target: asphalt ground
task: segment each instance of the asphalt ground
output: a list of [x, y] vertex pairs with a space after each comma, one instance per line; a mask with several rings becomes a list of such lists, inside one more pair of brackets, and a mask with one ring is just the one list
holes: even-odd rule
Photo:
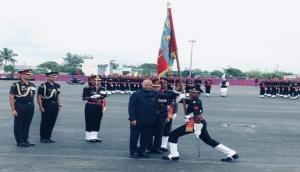
[[[148, 159], [130, 159], [129, 154], [129, 127], [127, 110], [129, 95], [110, 95], [107, 99], [107, 109], [103, 118], [100, 132], [104, 142], [98, 143], [89, 143], [85, 142], [84, 103], [81, 99], [83, 85], [70, 85], [60, 82], [62, 89], [61, 97], [62, 101], [62, 109], [58, 117], [53, 133], [54, 144], [43, 144], [39, 142], [40, 113], [36, 103], [36, 108], [30, 131], [30, 142], [35, 143], [36, 147], [23, 148], [17, 147], [13, 135], [13, 119], [10, 115], [8, 100], [8, 92], [12, 81], [0, 81], [0, 172], [8, 172], [17, 171], [28, 172], [93, 171], [120, 171], [124, 172], [135, 171], [191, 172], [195, 171], [218, 172], [251, 172], [255, 171], [300, 172], [300, 111], [299, 100], [288, 100], [281, 98], [259, 98], [257, 87], [230, 87], [227, 97], [219, 97], [219, 87], [215, 86], [212, 89], [212, 97], [201, 96], [204, 107], [204, 117], [208, 124], [208, 131], [213, 138], [235, 150], [239, 153], [240, 159], [235, 162], [228, 163], [219, 161], [224, 155], [208, 146], [192, 134], [179, 138], [179, 146], [180, 160], [177, 162], [161, 160], [161, 155], [153, 155]], [[173, 124], [174, 128], [184, 123], [182, 109], [180, 105], [179, 113]], [[200, 157], [198, 153], [198, 143], [200, 148]], [[33, 82], [38, 85], [42, 82]]]

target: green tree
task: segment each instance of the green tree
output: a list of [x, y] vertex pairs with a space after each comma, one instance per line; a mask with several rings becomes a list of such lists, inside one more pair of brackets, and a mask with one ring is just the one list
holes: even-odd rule
[[191, 71], [192, 77], [195, 76], [202, 76], [203, 72], [203, 71], [199, 69], [195, 69]]
[[143, 69], [143, 73], [146, 75], [150, 75], [155, 73], [156, 71], [157, 65], [155, 64], [149, 63], [145, 63], [141, 65], [140, 64], [139, 68]]
[[79, 68], [80, 67], [83, 62], [84, 64], [84, 59], [88, 57], [86, 56], [85, 56], [74, 54], [68, 53], [67, 52], [66, 57], [63, 58], [65, 64], [64, 65], [75, 68]]
[[229, 69], [225, 69], [225, 73], [229, 75], [229, 77], [244, 77], [245, 75], [244, 74], [241, 70], [234, 68], [227, 68]]
[[212, 70], [214, 71], [210, 72], [210, 75], [213, 76], [218, 76], [216, 77], [221, 78], [223, 74], [223, 72], [219, 70]]
[[12, 49], [4, 48], [2, 49], [4, 50], [0, 50], [0, 62], [3, 62], [4, 60], [5, 67], [8, 63], [12, 63], [14, 65], [16, 61], [13, 57], [18, 56], [18, 54], [14, 53]]
[[48, 70], [55, 71], [59, 71], [60, 66], [59, 65], [57, 62], [52, 61], [49, 61], [45, 62], [41, 64], [38, 65], [37, 68], [38, 66], [38, 71], [43, 73], [47, 71]]
[[184, 79], [185, 78], [189, 76], [189, 70], [183, 70], [185, 71], [181, 71], [181, 75]]
[[244, 73], [246, 77], [254, 79], [252, 78], [255, 78], [260, 79], [262, 76], [262, 72], [261, 72], [257, 70], [251, 70], [253, 71], [249, 71]]
[[6, 65], [5, 64], [4, 69], [5, 72], [9, 72], [13, 73], [15, 70], [15, 69], [13, 65]]

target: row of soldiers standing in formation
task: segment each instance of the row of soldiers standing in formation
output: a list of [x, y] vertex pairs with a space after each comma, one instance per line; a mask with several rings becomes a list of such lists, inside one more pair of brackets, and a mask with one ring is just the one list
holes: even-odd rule
[[[57, 77], [58, 72], [52, 72], [50, 71], [46, 73], [47, 81], [38, 87], [34, 83], [30, 82], [32, 74], [33, 72], [29, 69], [18, 71], [20, 81], [11, 84], [9, 95], [9, 102], [11, 110], [11, 114], [14, 118], [14, 135], [18, 147], [26, 147], [35, 146], [35, 144], [29, 142], [29, 130], [33, 118], [35, 106], [34, 101], [35, 94], [37, 93], [37, 102], [41, 113], [40, 134], [40, 143], [53, 143], [56, 141], [51, 138], [53, 129], [59, 112], [62, 106], [60, 100], [60, 85], [55, 82]], [[100, 76], [93, 75], [88, 78], [88, 86], [83, 89], [82, 99], [86, 101], [85, 110], [86, 138], [87, 142], [102, 142], [98, 135], [103, 114], [105, 107], [105, 102], [106, 92], [101, 91], [103, 90], [100, 84], [101, 79]]]
[[289, 98], [293, 100], [300, 98], [300, 81], [279, 81], [267, 80], [259, 83], [260, 95], [261, 98], [265, 97], [265, 96], [274, 98], [278, 97]]
[[[108, 94], [113, 94], [117, 93], [122, 94], [130, 94], [135, 91], [142, 89], [142, 82], [145, 78], [125, 78], [103, 77], [102, 80], [101, 85]], [[185, 91], [188, 93], [191, 88], [195, 87], [202, 92], [206, 91], [205, 92], [205, 96], [210, 96], [212, 85], [213, 83], [211, 79], [205, 79], [204, 84], [204, 86], [205, 90], [203, 91], [201, 87], [202, 87], [203, 81], [199, 78], [197, 78], [193, 80], [192, 79], [188, 79], [182, 80], [185, 86]], [[174, 90], [175, 88], [180, 86], [180, 80], [178, 79], [171, 78], [167, 78], [169, 82], [168, 82], [167, 86], [168, 90]], [[155, 78], [151, 78], [151, 80], [155, 80]]]

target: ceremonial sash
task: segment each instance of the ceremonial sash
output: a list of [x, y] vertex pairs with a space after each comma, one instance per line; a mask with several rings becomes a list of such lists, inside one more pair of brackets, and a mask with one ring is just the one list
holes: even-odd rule
[[172, 118], [174, 113], [174, 109], [173, 106], [169, 105], [167, 109], [167, 118], [171, 119]]
[[185, 131], [188, 132], [194, 132], [194, 118], [190, 118], [188, 122], [187, 121]]

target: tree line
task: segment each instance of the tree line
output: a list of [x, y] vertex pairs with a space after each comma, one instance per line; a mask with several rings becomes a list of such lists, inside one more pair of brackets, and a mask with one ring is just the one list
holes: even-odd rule
[[[191, 70], [191, 77], [212, 77], [221, 78], [224, 73], [230, 78], [250, 78], [254, 79], [275, 78], [283, 78], [284, 75], [294, 75], [290, 72], [279, 71], [269, 72], [262, 72], [257, 70], [248, 71], [244, 72], [239, 69], [230, 67], [223, 70], [223, 71], [219, 70], [207, 71], [208, 70], [195, 69]], [[48, 70], [55, 71], [59, 71], [60, 73], [75, 74], [84, 74], [81, 69], [83, 62], [84, 64], [84, 59], [92, 59], [92, 56], [80, 55], [78, 54], [66, 53], [65, 57], [62, 57], [64, 63], [60, 64], [54, 61], [47, 61], [40, 64], [36, 67], [38, 68], [34, 70], [34, 73], [44, 73]], [[17, 61], [15, 58], [19, 55], [11, 49], [3, 48], [0, 52], [0, 64], [4, 64], [4, 71], [10, 73], [16, 72], [15, 65]], [[131, 65], [122, 65], [125, 67], [134, 69], [142, 74], [147, 76], [152, 75], [156, 75], [156, 64], [152, 63], [145, 63], [137, 66]], [[189, 77], [190, 70], [183, 70], [180, 74], [184, 77]], [[120, 66], [114, 62], [112, 65], [114, 70], [115, 69]], [[173, 75], [178, 75], [178, 71], [173, 71]]]

